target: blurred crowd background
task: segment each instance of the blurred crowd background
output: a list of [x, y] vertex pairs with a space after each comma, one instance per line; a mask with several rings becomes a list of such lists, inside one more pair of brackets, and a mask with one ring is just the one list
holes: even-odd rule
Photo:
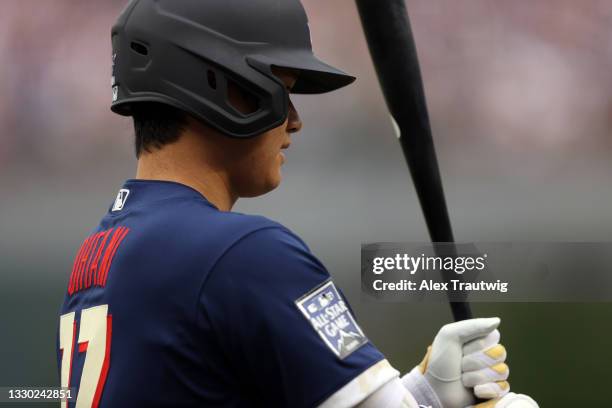
[[[612, 3], [604, 0], [495, 0], [407, 0], [421, 65], [432, 125], [455, 236], [462, 241], [609, 241], [612, 233], [612, 73]], [[122, 0], [1, 0], [0, 13], [0, 386], [56, 385], [55, 349], [57, 317], [75, 250], [113, 200], [121, 183], [135, 174], [131, 121], [110, 113], [110, 26], [126, 2]], [[305, 239], [347, 294], [366, 333], [401, 371], [406, 371], [416, 364], [438, 328], [451, 319], [448, 305], [411, 305], [368, 302], [360, 296], [360, 243], [378, 241], [428, 241], [428, 237], [417, 200], [376, 79], [352, 0], [303, 0], [310, 18], [314, 51], [325, 60], [359, 77], [353, 86], [328, 95], [294, 97], [305, 125], [289, 150], [282, 187], [265, 197], [240, 201], [236, 211], [261, 214], [284, 223]], [[541, 406], [610, 405], [603, 392], [612, 354], [609, 350], [612, 310], [609, 304], [478, 304], [473, 307], [477, 316], [501, 315], [502, 340], [509, 348], [513, 390], [532, 394]]]

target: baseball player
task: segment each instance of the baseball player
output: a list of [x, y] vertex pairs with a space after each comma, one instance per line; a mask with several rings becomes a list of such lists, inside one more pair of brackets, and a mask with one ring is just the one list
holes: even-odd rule
[[353, 82], [354, 78], [318, 60], [312, 52], [306, 14], [298, 0], [131, 0], [112, 29], [113, 66], [112, 111], [134, 118], [137, 177], [124, 183], [108, 211], [77, 252], [59, 322], [57, 355], [62, 386], [76, 389], [76, 399], [61, 403], [66, 407], [389, 407], [465, 408], [483, 400], [478, 407], [515, 408], [538, 407], [530, 397], [509, 393], [506, 350], [499, 343], [498, 318], [476, 319], [446, 325], [438, 332], [423, 362], [403, 377], [368, 339], [356, 321], [347, 300], [333, 282], [327, 270], [297, 235], [272, 220], [230, 211], [238, 198], [258, 196], [273, 190], [280, 183], [284, 152], [303, 125], [289, 97], [290, 93], [317, 94], [335, 90]]

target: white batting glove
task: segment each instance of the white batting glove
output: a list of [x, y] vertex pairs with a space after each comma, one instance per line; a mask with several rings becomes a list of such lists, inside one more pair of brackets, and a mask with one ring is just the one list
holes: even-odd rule
[[474, 394], [481, 399], [490, 399], [502, 397], [510, 391], [509, 383], [506, 381], [509, 375], [509, 367], [504, 363], [507, 354], [503, 345], [499, 344], [500, 334], [498, 330], [494, 330], [487, 337], [476, 339], [464, 345], [463, 349], [462, 370], [462, 379], [464, 387], [474, 388]]
[[496, 329], [500, 322], [500, 318], [479, 318], [448, 324], [439, 331], [423, 362], [402, 379], [404, 385], [420, 403], [429, 405], [433, 408], [464, 408], [476, 403], [476, 397], [488, 399], [502, 396], [510, 390], [506, 380], [510, 371], [504, 363], [506, 356], [505, 349], [498, 343], [500, 335]]
[[498, 400], [492, 400], [473, 406], [467, 408], [539, 408], [538, 404], [534, 400], [528, 396], [521, 394], [509, 393], [502, 398]]

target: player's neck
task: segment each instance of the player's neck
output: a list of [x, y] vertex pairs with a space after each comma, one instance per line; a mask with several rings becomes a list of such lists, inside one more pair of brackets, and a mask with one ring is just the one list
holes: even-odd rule
[[221, 211], [230, 211], [238, 197], [232, 193], [228, 176], [224, 172], [206, 165], [206, 161], [193, 149], [179, 142], [165, 146], [161, 149], [143, 153], [138, 160], [136, 178], [146, 180], [161, 180], [177, 182], [188, 186], [196, 190]]

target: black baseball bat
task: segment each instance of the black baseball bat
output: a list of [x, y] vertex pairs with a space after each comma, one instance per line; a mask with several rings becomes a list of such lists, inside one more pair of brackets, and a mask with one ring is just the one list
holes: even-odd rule
[[[386, 102], [399, 132], [398, 137], [414, 183], [432, 242], [454, 242], [453, 234], [446, 203], [434, 146], [416, 48], [404, 0], [356, 0], [357, 6], [369, 48]], [[468, 319], [472, 316], [469, 304], [464, 301], [450, 301], [453, 316], [456, 321]], [[451, 277], [444, 273], [444, 279], [448, 281]]]

